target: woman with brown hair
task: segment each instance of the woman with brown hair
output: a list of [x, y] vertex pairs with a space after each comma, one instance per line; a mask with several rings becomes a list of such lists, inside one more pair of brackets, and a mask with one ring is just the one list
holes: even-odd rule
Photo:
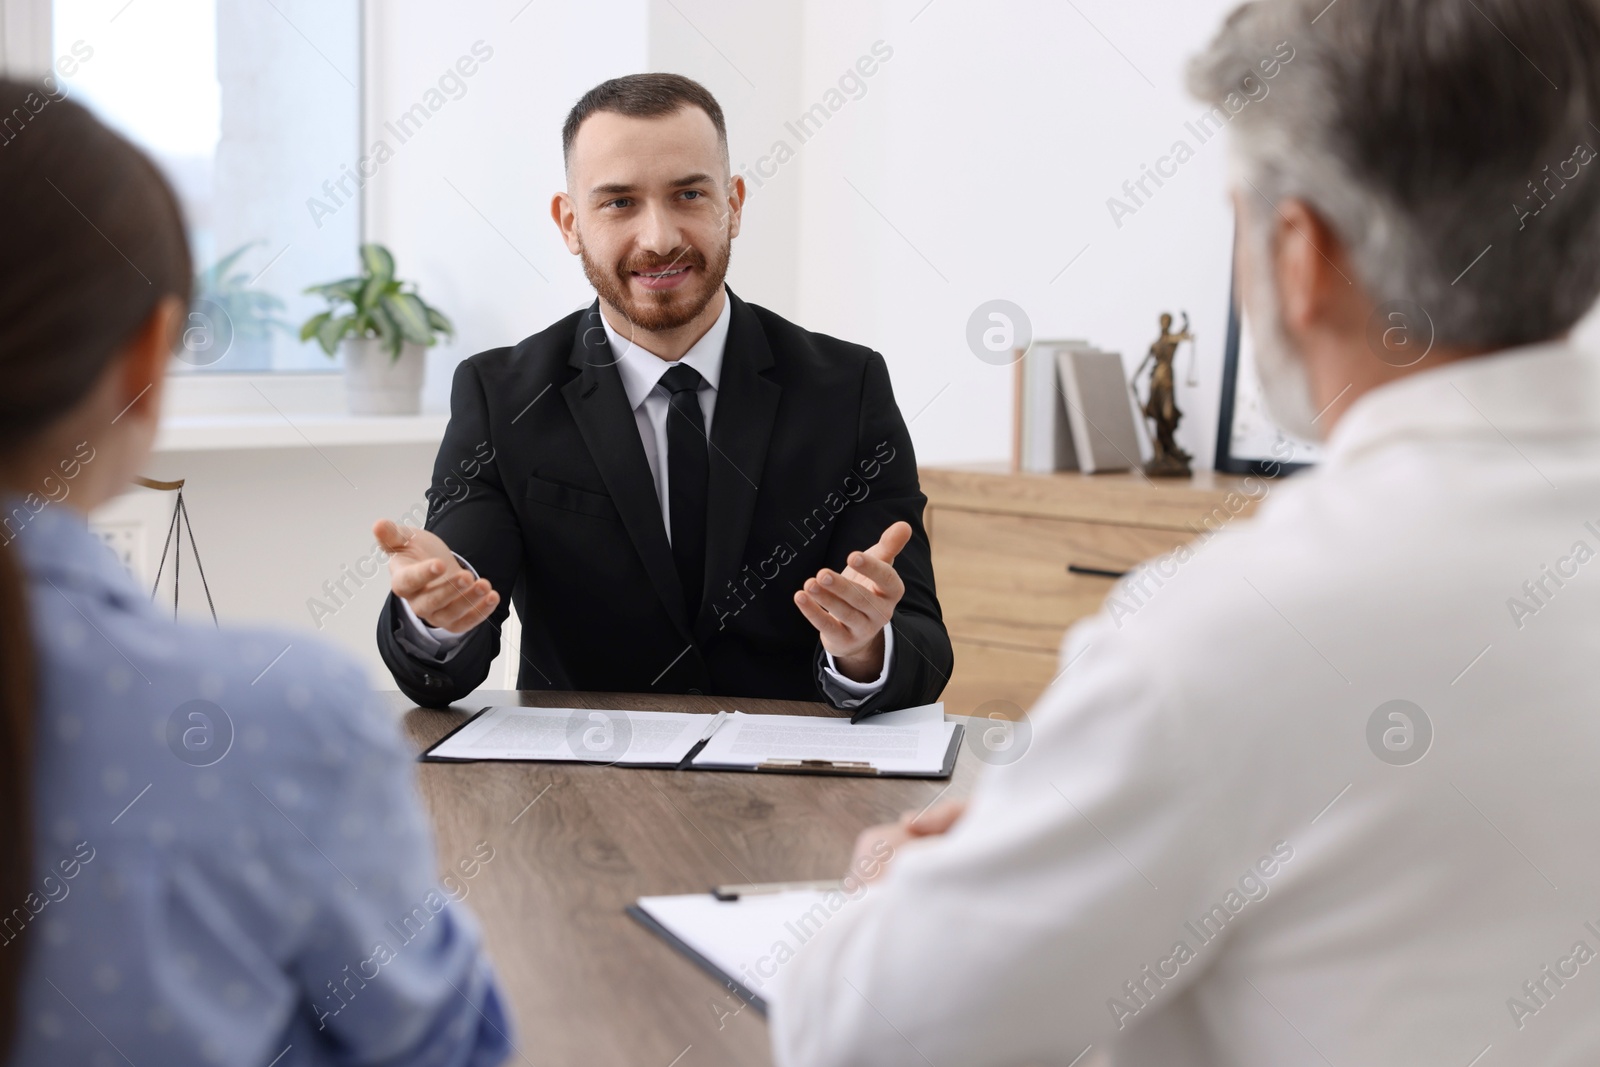
[[[0, 1058], [15, 1064], [500, 1063], [509, 1049], [506, 1021], [473, 921], [435, 881], [434, 856], [399, 734], [350, 660], [304, 636], [261, 629], [212, 629], [164, 619], [86, 525], [89, 511], [122, 491], [148, 458], [157, 429], [167, 362], [185, 314], [193, 270], [174, 194], [148, 158], [77, 105], [24, 82], [0, 79], [0, 545]], [[458, 863], [464, 874], [493, 858], [489, 844]]]

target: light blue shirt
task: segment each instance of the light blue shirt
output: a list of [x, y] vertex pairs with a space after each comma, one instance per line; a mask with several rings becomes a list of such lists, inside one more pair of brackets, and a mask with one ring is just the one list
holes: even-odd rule
[[509, 1049], [509, 1029], [475, 923], [455, 902], [493, 862], [493, 842], [449, 861], [440, 880], [429, 833], [413, 783], [413, 762], [393, 720], [353, 661], [301, 632], [177, 622], [157, 609], [75, 511], [47, 502], [36, 514], [21, 497], [8, 497], [0, 532], [26, 573], [37, 671], [33, 895], [0, 905], [0, 951], [26, 951], [14, 1065], [195, 1065], [388, 1064], [473, 1065], [500, 1063]]

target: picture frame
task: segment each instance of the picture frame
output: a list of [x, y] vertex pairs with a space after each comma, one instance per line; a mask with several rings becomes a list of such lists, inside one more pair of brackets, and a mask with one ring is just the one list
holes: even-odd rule
[[1237, 246], [1229, 290], [1229, 315], [1225, 343], [1214, 468], [1217, 472], [1265, 477], [1282, 477], [1314, 465], [1320, 446], [1285, 433], [1267, 414], [1254, 364], [1254, 347], [1242, 309], [1237, 278]]

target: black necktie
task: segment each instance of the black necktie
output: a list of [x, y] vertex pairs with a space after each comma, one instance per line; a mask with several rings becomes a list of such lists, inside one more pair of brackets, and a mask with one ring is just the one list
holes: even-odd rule
[[672, 551], [683, 589], [688, 616], [691, 621], [698, 615], [705, 572], [708, 482], [708, 450], [704, 419], [697, 393], [704, 381], [701, 375], [688, 365], [677, 364], [666, 371], [659, 382], [670, 394], [666, 433], [668, 488]]

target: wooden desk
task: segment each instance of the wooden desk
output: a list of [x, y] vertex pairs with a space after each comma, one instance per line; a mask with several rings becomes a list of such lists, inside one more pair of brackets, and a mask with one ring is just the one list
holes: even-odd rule
[[1192, 479], [1151, 479], [1139, 474], [1015, 473], [996, 465], [920, 469], [921, 486], [929, 501], [924, 518], [930, 536], [938, 593], [955, 654], [955, 669], [942, 697], [950, 714], [973, 715], [983, 706], [1011, 718], [1026, 710], [1058, 673], [1057, 653], [1063, 635], [1074, 621], [1098, 610], [1114, 579], [1070, 568], [1121, 572], [1252, 512], [1263, 482], [1199, 471]]
[[[508, 1062], [550, 1067], [757, 1065], [770, 1063], [767, 1026], [759, 1015], [623, 913], [639, 896], [707, 891], [713, 884], [841, 877], [856, 836], [864, 827], [969, 791], [981, 764], [964, 750], [949, 781], [654, 770], [539, 763], [418, 764], [419, 786], [435, 823], [440, 870], [470, 856], [480, 841], [493, 846], [494, 856], [469, 883], [464, 903], [479, 917], [517, 1029], [513, 1037], [522, 1056]], [[486, 704], [705, 712], [734, 708], [753, 713], [839, 715], [824, 704], [696, 696], [484, 691], [456, 706], [468, 712]], [[421, 710], [397, 692], [391, 698], [419, 752], [461, 722], [462, 713]]]

